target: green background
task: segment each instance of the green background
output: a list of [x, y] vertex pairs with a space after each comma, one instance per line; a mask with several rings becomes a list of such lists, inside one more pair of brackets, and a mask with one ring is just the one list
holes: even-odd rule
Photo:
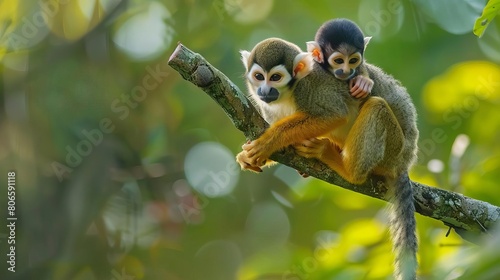
[[[411, 179], [499, 205], [498, 184], [500, 177], [500, 23], [494, 20], [480, 39], [471, 32], [487, 1], [378, 0], [338, 1], [233, 0], [195, 1], [44, 0], [44, 1], [0, 1], [0, 153], [2, 181], [7, 185], [7, 172], [16, 171], [16, 273], [7, 271], [8, 234], [5, 226], [0, 232], [1, 279], [217, 279], [391, 279], [393, 257], [388, 233], [386, 203], [312, 179], [303, 179], [292, 169], [278, 165], [258, 175], [239, 171], [233, 158], [246, 140], [209, 96], [182, 78], [166, 64], [178, 41], [202, 55], [244, 91], [243, 69], [238, 50], [250, 50], [259, 40], [277, 36], [305, 48], [305, 42], [313, 39], [317, 28], [328, 19], [344, 16], [357, 22], [365, 34], [373, 37], [365, 53], [367, 61], [383, 68], [406, 86], [419, 112], [420, 150], [418, 163], [412, 170]], [[476, 245], [463, 240], [441, 222], [417, 215], [419, 242], [420, 279], [498, 279], [500, 235], [492, 229]], [[7, 186], [0, 195], [1, 219], [7, 224]]]

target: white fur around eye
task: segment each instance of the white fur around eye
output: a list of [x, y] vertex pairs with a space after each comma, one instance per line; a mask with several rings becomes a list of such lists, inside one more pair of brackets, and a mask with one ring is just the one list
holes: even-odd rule
[[[353, 54], [349, 57], [349, 64], [352, 65], [350, 66], [355, 68], [360, 65], [362, 61], [362, 57], [360, 53], [358, 52], [357, 52]], [[351, 60], [354, 58], [358, 59], [357, 60], [355, 63], [351, 63]]]
[[[269, 82], [269, 83], [274, 85], [274, 87], [279, 88], [287, 85], [289, 81], [290, 81], [292, 77], [291, 75], [286, 69], [284, 65], [277, 65], [270, 70], [267, 78]], [[271, 81], [270, 78], [275, 74], [281, 75], [281, 79], [278, 81]]]
[[[332, 65], [342, 65], [347, 62], [349, 58], [343, 54], [339, 52], [334, 52], [328, 59], [329, 64]], [[337, 63], [334, 61], [338, 59], [342, 59], [344, 61], [341, 63]]]
[[[255, 64], [251, 67], [251, 68], [247, 75], [247, 79], [251, 81], [253, 83], [260, 83], [264, 82], [265, 83], [267, 79], [267, 74], [259, 65]], [[264, 76], [264, 80], [257, 80], [255, 76], [258, 72]]]

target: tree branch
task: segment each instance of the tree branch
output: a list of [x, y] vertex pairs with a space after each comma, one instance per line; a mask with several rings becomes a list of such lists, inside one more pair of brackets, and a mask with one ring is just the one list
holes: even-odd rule
[[[215, 100], [222, 108], [238, 129], [242, 131], [248, 139], [255, 139], [264, 132], [268, 125], [245, 95], [221, 72], [211, 65], [200, 55], [179, 44], [167, 63], [173, 68], [180, 73], [183, 78], [199, 87]], [[452, 227], [465, 239], [472, 239], [481, 232], [486, 232], [500, 217], [500, 208], [485, 202], [470, 198], [458, 193], [432, 187], [412, 181], [414, 189], [414, 196], [416, 211], [421, 214], [441, 221], [446, 225]], [[278, 152], [272, 155], [271, 159], [301, 171], [332, 184], [379, 199], [386, 200], [387, 189], [383, 179], [374, 175], [362, 185], [354, 185], [349, 183], [321, 162], [317, 160], [304, 158], [297, 155], [291, 147], [282, 152]]]

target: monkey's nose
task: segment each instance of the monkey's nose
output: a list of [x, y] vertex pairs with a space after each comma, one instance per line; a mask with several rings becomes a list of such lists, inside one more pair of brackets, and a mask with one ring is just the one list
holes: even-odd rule
[[265, 102], [268, 103], [272, 102], [278, 99], [279, 95], [279, 94], [278, 90], [272, 87], [268, 88], [259, 88], [257, 93], [260, 99]]
[[335, 75], [335, 77], [341, 80], [347, 80], [353, 77], [354, 71], [352, 69], [349, 71], [343, 71], [343, 69], [336, 69], [333, 74]]

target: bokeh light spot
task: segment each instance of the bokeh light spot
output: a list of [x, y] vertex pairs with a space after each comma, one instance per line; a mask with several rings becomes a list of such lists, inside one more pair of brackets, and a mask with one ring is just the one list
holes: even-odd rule
[[164, 21], [170, 17], [170, 12], [161, 4], [156, 2], [152, 2], [147, 10], [134, 15], [127, 19], [118, 29], [113, 38], [114, 42], [120, 50], [134, 60], [149, 60], [155, 58], [168, 48], [172, 42], [174, 32], [172, 27]]
[[234, 188], [239, 178], [239, 171], [233, 155], [228, 149], [219, 143], [211, 142], [204, 142], [194, 146], [186, 155], [184, 167], [187, 180], [192, 185], [194, 189], [206, 196], [211, 197], [217, 197], [229, 194]]
[[234, 279], [242, 260], [242, 255], [237, 245], [233, 242], [225, 240], [214, 240], [216, 241], [211, 241], [202, 246], [196, 253], [196, 258], [200, 265], [198, 267], [198, 279]]
[[261, 21], [267, 17], [270, 13], [272, 9], [274, 1], [272, 0], [255, 0], [251, 1], [245, 0], [225, 0], [224, 6], [228, 14], [232, 16], [235, 21], [245, 24], [250, 24], [255, 23]]
[[260, 244], [263, 243], [275, 246], [286, 243], [290, 233], [290, 222], [287, 215], [283, 209], [277, 205], [272, 203], [265, 203], [263, 204], [259, 204], [254, 206], [248, 216], [246, 223], [246, 230], [248, 235], [251, 236], [254, 241]]

